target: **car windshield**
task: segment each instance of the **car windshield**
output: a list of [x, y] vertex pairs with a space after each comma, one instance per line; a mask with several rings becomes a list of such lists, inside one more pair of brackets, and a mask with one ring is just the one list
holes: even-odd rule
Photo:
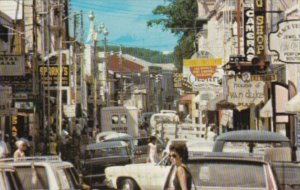
[[272, 166], [273, 171], [279, 187], [279, 190], [289, 189], [293, 190], [294, 189], [300, 189], [300, 166], [290, 166], [278, 165], [274, 165], [276, 166]]
[[264, 154], [266, 149], [277, 147], [279, 147], [282, 145], [279, 143], [263, 143], [245, 142], [226, 142], [224, 143], [223, 152], [234, 152], [251, 153], [260, 154]]
[[41, 189], [49, 189], [49, 187], [47, 175], [45, 167], [39, 166], [33, 166], [35, 167], [27, 166], [16, 166], [16, 170], [19, 178], [23, 185], [24, 189], [36, 190]]
[[92, 158], [97, 157], [101, 157], [118, 156], [127, 156], [128, 154], [127, 148], [125, 147], [114, 147], [110, 148], [106, 148], [93, 150], [88, 150], [88, 156], [89, 154]]
[[206, 187], [229, 187], [241, 189], [244, 188], [266, 188], [266, 179], [263, 164], [252, 163], [248, 162], [234, 162], [230, 161], [226, 162], [217, 160], [218, 161], [209, 161], [201, 163], [192, 163], [188, 165], [192, 174], [194, 182], [199, 188]]

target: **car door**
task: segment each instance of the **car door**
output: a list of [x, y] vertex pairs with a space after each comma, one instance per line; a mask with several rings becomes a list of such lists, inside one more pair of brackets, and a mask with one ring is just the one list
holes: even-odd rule
[[171, 170], [171, 165], [166, 165], [166, 162], [165, 162], [167, 158], [163, 158], [162, 161], [153, 167], [151, 169], [151, 175], [148, 176], [148, 178], [150, 182], [148, 187], [147, 190], [162, 190], [164, 187], [169, 174]]

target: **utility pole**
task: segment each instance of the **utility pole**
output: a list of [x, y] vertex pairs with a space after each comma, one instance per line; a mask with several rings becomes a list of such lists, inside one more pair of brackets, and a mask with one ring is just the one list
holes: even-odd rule
[[83, 30], [83, 12], [81, 9], [80, 14], [80, 18], [81, 16], [80, 23], [80, 40], [81, 44], [80, 53], [81, 58], [80, 65], [81, 73], [80, 79], [81, 99], [81, 110], [83, 113], [83, 110], [87, 108], [86, 101], [86, 91], [85, 78], [84, 61], [84, 53]]
[[119, 63], [121, 70], [120, 68], [120, 72], [121, 78], [120, 76], [121, 82], [120, 97], [120, 101], [122, 102], [120, 102], [123, 107], [124, 103], [124, 99], [123, 84], [124, 86], [123, 81], [123, 71], [122, 56], [122, 47], [120, 44], [119, 49]]
[[[62, 132], [62, 88], [62, 58], [61, 51], [63, 47], [62, 44], [63, 39], [62, 38], [63, 33], [62, 20], [63, 7], [60, 1], [61, 0], [57, 0], [57, 6], [59, 6], [59, 48], [58, 52], [59, 67], [58, 72], [59, 70], [58, 82], [58, 86], [57, 107], [57, 133], [61, 138]], [[59, 154], [61, 154], [61, 143], [59, 143]]]
[[237, 16], [236, 14], [237, 20], [237, 36], [238, 40], [237, 38], [238, 48], [238, 55], [240, 55], [240, 39], [241, 33], [240, 28], [241, 22], [240, 17], [241, 13], [240, 6], [240, 0], [237, 0], [236, 8], [237, 10]]

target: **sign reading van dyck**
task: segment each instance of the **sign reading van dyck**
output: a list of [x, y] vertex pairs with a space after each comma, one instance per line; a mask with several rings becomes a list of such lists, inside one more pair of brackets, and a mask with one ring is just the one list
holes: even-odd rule
[[270, 51], [275, 51], [278, 55], [278, 59], [283, 62], [288, 63], [300, 63], [300, 20], [288, 20], [282, 22], [278, 24], [278, 29], [276, 32], [270, 33], [269, 38], [269, 47]]
[[258, 105], [260, 103], [265, 101], [264, 91], [265, 87], [265, 82], [261, 81], [255, 81], [245, 82], [241, 79], [240, 78], [234, 79], [236, 78], [231, 78], [230, 80], [229, 78], [227, 82], [228, 86], [228, 102], [232, 103], [236, 105], [243, 105], [248, 106], [252, 104]]

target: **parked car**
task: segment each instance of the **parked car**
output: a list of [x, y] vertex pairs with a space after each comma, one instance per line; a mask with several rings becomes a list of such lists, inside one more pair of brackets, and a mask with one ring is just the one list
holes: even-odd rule
[[299, 163], [287, 162], [274, 162], [272, 163], [271, 164], [272, 170], [274, 174], [278, 188], [278, 190], [299, 190], [300, 188], [300, 165]]
[[17, 174], [22, 184], [24, 190], [32, 190], [36, 189], [43, 190], [55, 190], [78, 189], [90, 189], [87, 185], [81, 183], [80, 177], [74, 167], [71, 163], [62, 161], [59, 157], [55, 156], [45, 156], [41, 157], [26, 157], [14, 162], [12, 158], [0, 160], [10, 166], [15, 168]]
[[5, 164], [0, 164], [0, 189], [3, 190], [22, 190], [24, 189], [22, 184], [15, 170], [15, 168], [9, 165]]
[[[193, 152], [190, 156], [190, 158], [187, 164], [192, 174], [194, 183], [192, 184], [199, 189], [211, 189], [250, 190], [277, 190], [276, 183], [269, 164], [263, 161], [263, 157], [258, 157], [253, 155], [247, 154], [211, 153], [207, 153]], [[116, 189], [141, 190], [160, 190], [165, 188], [169, 184], [171, 173], [175, 168], [167, 164], [168, 155], [162, 159], [160, 163], [156, 165], [152, 164], [132, 164], [124, 166], [109, 167], [105, 169], [106, 183], [111, 187]]]
[[220, 135], [216, 138], [213, 149], [213, 152], [235, 152], [254, 153], [263, 154], [266, 149], [277, 147], [291, 147], [290, 141], [287, 137], [277, 133], [267, 131], [247, 130], [241, 130], [239, 131], [226, 132]]
[[132, 161], [128, 147], [128, 144], [123, 141], [113, 141], [111, 142], [103, 142], [90, 144], [86, 146], [85, 153], [83, 157], [81, 162], [81, 166], [83, 177], [83, 181], [94, 188], [98, 187], [102, 187], [105, 185], [103, 182], [105, 178], [104, 171], [106, 167], [110, 166], [123, 165], [132, 163]]
[[[128, 145], [131, 157], [133, 161], [133, 162], [137, 163], [146, 162], [147, 153], [148, 149], [149, 137], [133, 137], [130, 135], [124, 133], [108, 132], [102, 132], [104, 133], [99, 133], [96, 138], [96, 142], [105, 142], [122, 141], [126, 142]], [[157, 149], [158, 153], [161, 153], [165, 147], [164, 143], [161, 139], [157, 138]]]

